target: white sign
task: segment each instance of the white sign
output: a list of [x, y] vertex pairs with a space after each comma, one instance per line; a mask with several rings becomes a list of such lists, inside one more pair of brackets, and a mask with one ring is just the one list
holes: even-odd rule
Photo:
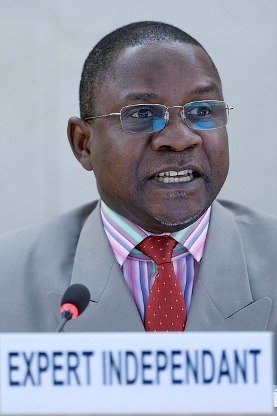
[[0, 380], [0, 410], [2, 414], [95, 413], [99, 414], [154, 413], [228, 413], [243, 412], [261, 413], [272, 412], [273, 408], [272, 387], [273, 383], [272, 348], [272, 334], [263, 332], [189, 333], [101, 333], [35, 334], [4, 334], [0, 336], [1, 359]]

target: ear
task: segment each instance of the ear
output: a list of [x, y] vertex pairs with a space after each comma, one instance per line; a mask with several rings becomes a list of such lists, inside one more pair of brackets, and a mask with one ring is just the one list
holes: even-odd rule
[[90, 171], [92, 170], [91, 159], [90, 144], [92, 137], [92, 130], [89, 124], [81, 119], [77, 117], [71, 117], [68, 122], [68, 127], [67, 131], [69, 143], [70, 143], [72, 150], [75, 156], [82, 165], [86, 170]]

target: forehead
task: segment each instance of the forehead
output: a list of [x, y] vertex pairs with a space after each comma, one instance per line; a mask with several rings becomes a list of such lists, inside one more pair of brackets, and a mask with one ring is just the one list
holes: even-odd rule
[[174, 42], [175, 43], [156, 43], [126, 48], [117, 55], [99, 88], [97, 92], [97, 97], [105, 95], [123, 104], [128, 104], [129, 102], [142, 100], [145, 94], [146, 101], [153, 96], [161, 99], [165, 98], [169, 101], [178, 99], [179, 95], [182, 102], [185, 99], [192, 100], [197, 98], [193, 96], [199, 94], [199, 100], [202, 93], [210, 92], [215, 95], [210, 98], [222, 98], [221, 83], [208, 56], [202, 48], [194, 45]]

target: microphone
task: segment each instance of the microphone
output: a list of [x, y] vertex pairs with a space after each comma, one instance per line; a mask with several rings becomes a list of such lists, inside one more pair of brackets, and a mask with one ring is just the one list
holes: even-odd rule
[[71, 319], [74, 319], [82, 313], [87, 307], [89, 303], [90, 299], [90, 293], [86, 286], [79, 284], [74, 284], [69, 286], [65, 292], [62, 298], [60, 311], [62, 315], [62, 320], [57, 328], [56, 332], [61, 332], [67, 321]]

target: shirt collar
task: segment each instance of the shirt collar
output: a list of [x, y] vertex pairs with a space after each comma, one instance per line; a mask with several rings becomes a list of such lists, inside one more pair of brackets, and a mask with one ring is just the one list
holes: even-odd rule
[[[146, 237], [151, 234], [121, 215], [112, 210], [101, 200], [101, 215], [104, 228], [109, 241], [115, 256], [120, 266], [121, 266], [127, 258], [130, 252]], [[198, 219], [198, 220], [189, 226], [179, 231], [165, 234], [169, 235], [179, 243], [174, 250], [179, 251], [184, 247], [188, 251], [189, 251], [197, 262], [200, 262], [203, 254], [209, 223], [211, 207]], [[141, 253], [141, 258], [146, 258], [146, 256]]]

